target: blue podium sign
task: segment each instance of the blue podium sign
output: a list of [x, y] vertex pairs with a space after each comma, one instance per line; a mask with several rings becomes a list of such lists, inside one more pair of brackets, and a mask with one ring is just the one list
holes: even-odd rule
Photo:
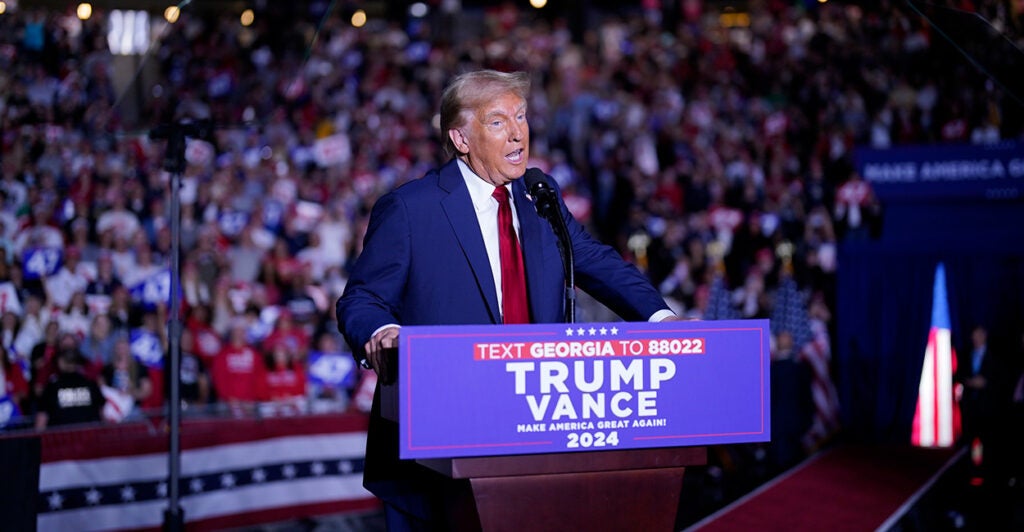
[[769, 332], [767, 320], [476, 326], [408, 326], [402, 328], [399, 361], [398, 417], [400, 428], [400, 456], [407, 459], [444, 458], [683, 446], [768, 441], [770, 437], [769, 400]]

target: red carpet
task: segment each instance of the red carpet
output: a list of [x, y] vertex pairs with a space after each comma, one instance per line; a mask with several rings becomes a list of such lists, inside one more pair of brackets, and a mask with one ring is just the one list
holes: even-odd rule
[[903, 447], [867, 447], [845, 446], [826, 450], [690, 528], [704, 532], [764, 530], [826, 530], [830, 532], [875, 530], [894, 514], [938, 473], [954, 454], [953, 450], [932, 450]]

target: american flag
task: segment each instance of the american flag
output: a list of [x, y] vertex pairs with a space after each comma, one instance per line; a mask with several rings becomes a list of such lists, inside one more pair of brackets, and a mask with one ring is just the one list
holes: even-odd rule
[[924, 358], [919, 388], [919, 395], [912, 426], [911, 441], [913, 445], [924, 447], [949, 447], [955, 443], [960, 434], [960, 414], [955, 399], [953, 380], [956, 370], [956, 354], [951, 342], [951, 329], [946, 288], [945, 270], [943, 264], [939, 263], [936, 268], [934, 280], [931, 322]]
[[831, 378], [830, 370], [831, 356], [830, 337], [825, 323], [817, 319], [812, 319], [810, 323], [812, 338], [800, 350], [800, 356], [812, 369], [811, 391], [815, 412], [812, 425], [807, 435], [812, 444], [819, 443], [840, 429], [838, 393]]
[[730, 294], [726, 286], [722, 275], [717, 274], [712, 281], [708, 297], [708, 303], [704, 315], [704, 320], [733, 320], [741, 318], [739, 311], [733, 305], [731, 301]]
[[[189, 530], [231, 528], [316, 515], [374, 510], [380, 503], [361, 486], [365, 440], [365, 416], [349, 414], [254, 420], [210, 420], [186, 422], [182, 428], [182, 448], [179, 487], [180, 505]], [[38, 501], [38, 530], [142, 530], [160, 528], [168, 502], [167, 434], [144, 423], [43, 433]]]
[[798, 355], [811, 369], [811, 395], [814, 408], [814, 414], [811, 427], [806, 435], [805, 443], [812, 447], [820, 443], [839, 429], [839, 414], [838, 395], [831, 377], [830, 365], [831, 361], [830, 340], [825, 322], [817, 319], [813, 320], [809, 317], [807, 299], [791, 276], [787, 275], [782, 278], [774, 297], [774, 304], [770, 321], [772, 333], [776, 335], [784, 331], [789, 332], [793, 339], [793, 349]]
[[789, 332], [792, 337], [794, 350], [799, 352], [805, 345], [813, 339], [807, 307], [806, 299], [799, 289], [792, 276], [786, 275], [780, 280], [780, 285], [776, 290], [774, 295], [772, 311], [770, 318], [770, 327], [773, 335], [777, 335], [784, 331]]

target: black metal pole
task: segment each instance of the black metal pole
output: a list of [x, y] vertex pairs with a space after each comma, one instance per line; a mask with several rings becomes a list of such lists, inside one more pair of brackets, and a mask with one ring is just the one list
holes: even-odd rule
[[171, 296], [169, 327], [169, 370], [171, 374], [169, 401], [169, 460], [168, 464], [169, 478], [169, 505], [165, 516], [166, 530], [177, 531], [183, 530], [183, 512], [179, 504], [180, 448], [180, 336], [181, 329], [179, 288], [180, 255], [180, 174], [171, 172], [171, 190], [170, 221], [171, 235], [171, 280], [170, 284]]
[[188, 123], [179, 123], [155, 128], [150, 135], [153, 139], [166, 139], [164, 167], [170, 174], [170, 221], [171, 243], [170, 286], [170, 307], [168, 319], [168, 357], [170, 377], [170, 388], [168, 410], [169, 444], [168, 459], [168, 506], [164, 513], [163, 529], [170, 532], [184, 531], [184, 514], [179, 502], [180, 494], [180, 415], [181, 411], [180, 392], [180, 336], [181, 330], [180, 307], [180, 191], [181, 174], [185, 171], [185, 152], [187, 136], [201, 136], [207, 131], [204, 126]]
[[556, 213], [559, 221], [556, 225], [560, 233], [560, 239], [563, 243], [563, 251], [562, 255], [564, 271], [564, 276], [566, 281], [565, 292], [565, 319], [566, 323], [575, 323], [576, 313], [576, 298], [574, 274], [574, 253], [572, 247], [572, 242], [570, 237], [564, 220], [560, 215], [560, 213]]

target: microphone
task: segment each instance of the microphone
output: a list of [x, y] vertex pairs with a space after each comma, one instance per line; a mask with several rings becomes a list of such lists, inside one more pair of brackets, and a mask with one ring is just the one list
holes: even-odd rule
[[[547, 177], [539, 168], [528, 168], [524, 176], [525, 184], [529, 193], [535, 200], [538, 213], [549, 220], [554, 226], [557, 222], [553, 220], [552, 216], [556, 216], [560, 219], [561, 217], [557, 215], [558, 211], [558, 207], [557, 194], [547, 181]], [[557, 228], [555, 233], [558, 234]]]
[[572, 243], [565, 220], [561, 214], [557, 192], [551, 186], [546, 175], [539, 168], [530, 168], [525, 171], [524, 180], [528, 191], [534, 200], [537, 212], [549, 222], [558, 240], [558, 245], [563, 264], [565, 285], [565, 323], [575, 323], [575, 298], [574, 257]]

